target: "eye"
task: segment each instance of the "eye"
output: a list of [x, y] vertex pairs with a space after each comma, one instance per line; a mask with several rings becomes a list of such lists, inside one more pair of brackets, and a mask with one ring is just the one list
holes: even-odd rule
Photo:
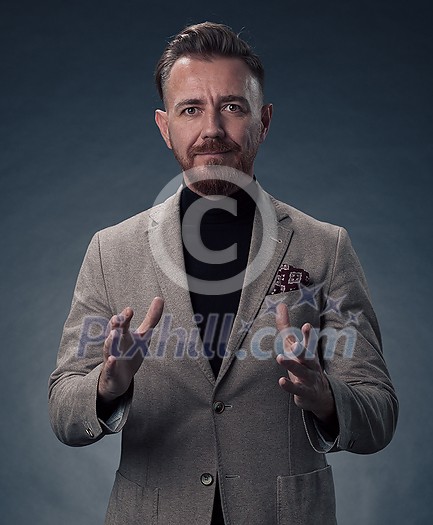
[[242, 111], [242, 109], [238, 104], [234, 104], [232, 103], [227, 105], [226, 105], [224, 109], [225, 109], [229, 112], [231, 112], [233, 113]]
[[184, 109], [184, 113], [187, 115], [192, 116], [196, 114], [197, 112], [197, 108], [195, 107], [188, 107]]

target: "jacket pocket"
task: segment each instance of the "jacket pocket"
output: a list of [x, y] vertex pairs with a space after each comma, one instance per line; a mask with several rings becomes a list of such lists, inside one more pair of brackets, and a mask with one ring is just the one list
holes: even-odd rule
[[126, 478], [117, 470], [114, 484], [110, 498], [105, 521], [105, 525], [134, 525], [138, 523], [145, 525], [157, 525], [158, 521], [158, 510], [159, 488], [154, 489], [143, 487]]
[[310, 525], [314, 524], [327, 525], [336, 525], [335, 502], [334, 486], [331, 466], [308, 473], [290, 476], [277, 476], [277, 521], [278, 525]]

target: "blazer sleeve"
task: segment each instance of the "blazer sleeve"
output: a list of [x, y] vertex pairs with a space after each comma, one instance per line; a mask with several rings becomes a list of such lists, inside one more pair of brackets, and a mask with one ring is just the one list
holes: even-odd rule
[[332, 302], [326, 304], [321, 318], [319, 345], [322, 364], [327, 375], [334, 397], [339, 425], [339, 434], [334, 444], [325, 451], [311, 413], [303, 412], [304, 422], [308, 437], [313, 448], [319, 452], [343, 450], [363, 454], [373, 453], [383, 448], [390, 442], [395, 430], [398, 412], [398, 402], [383, 355], [380, 331], [376, 317], [372, 307], [364, 274], [346, 231], [340, 227], [338, 235], [331, 278], [327, 296]]
[[[100, 249], [99, 234], [95, 234], [90, 243], [80, 270], [73, 296], [70, 312], [65, 323], [57, 359], [57, 366], [49, 380], [49, 414], [52, 427], [59, 440], [71, 446], [81, 446], [90, 444], [98, 440], [106, 434], [114, 432], [98, 417], [96, 407], [98, 382], [103, 360], [103, 345], [109, 320], [114, 314], [110, 306], [105, 282]], [[120, 406], [124, 407], [120, 423], [116, 427], [116, 433], [122, 429], [127, 419], [133, 387], [133, 384], [120, 401]]]

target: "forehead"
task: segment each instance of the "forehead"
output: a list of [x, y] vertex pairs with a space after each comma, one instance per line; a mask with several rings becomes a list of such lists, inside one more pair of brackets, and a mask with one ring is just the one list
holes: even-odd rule
[[255, 99], [260, 102], [261, 92], [259, 83], [243, 60], [229, 57], [213, 57], [209, 59], [203, 59], [195, 57], [184, 56], [178, 59], [174, 64], [165, 85], [165, 97], [168, 105], [176, 104], [179, 99], [190, 98], [224, 97], [230, 95], [237, 95], [242, 96], [254, 103]]

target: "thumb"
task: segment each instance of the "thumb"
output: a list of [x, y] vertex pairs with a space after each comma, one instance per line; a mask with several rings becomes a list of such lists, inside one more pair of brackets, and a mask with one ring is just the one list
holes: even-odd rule
[[138, 328], [136, 332], [141, 335], [145, 334], [148, 330], [156, 326], [159, 321], [161, 317], [164, 305], [164, 300], [160, 297], [155, 297], [152, 301], [150, 306], [144, 319]]

